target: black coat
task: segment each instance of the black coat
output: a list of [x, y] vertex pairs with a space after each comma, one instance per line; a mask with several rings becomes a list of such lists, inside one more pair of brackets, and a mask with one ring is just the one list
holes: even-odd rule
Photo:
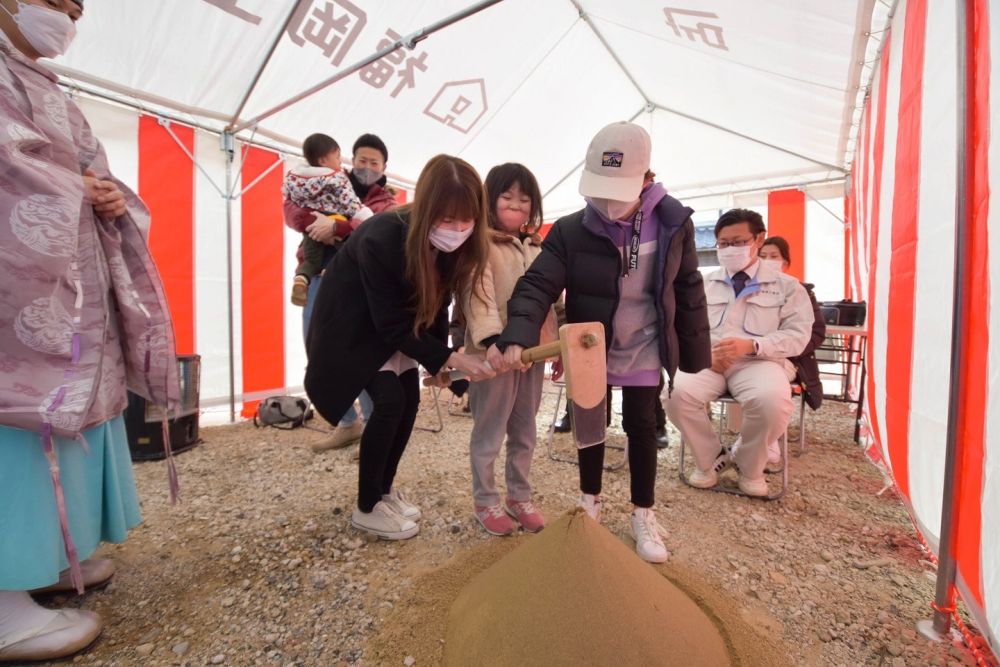
[[812, 284], [802, 283], [810, 298], [814, 313], [814, 322], [810, 339], [802, 353], [798, 356], [789, 359], [797, 370], [796, 379], [805, 385], [806, 391], [805, 398], [806, 402], [812, 409], [817, 410], [821, 406], [823, 398], [823, 390], [815, 350], [825, 340], [826, 324], [814, 293]]
[[305, 380], [306, 391], [319, 412], [329, 422], [336, 423], [387, 360], [398, 350], [414, 359], [431, 373], [437, 373], [452, 353], [447, 345], [448, 325], [448, 302], [444, 303], [432, 328], [418, 337], [413, 334], [414, 312], [411, 304], [416, 289], [405, 277], [405, 240], [408, 226], [408, 212], [389, 211], [372, 217], [355, 231], [335, 255], [323, 276], [314, 307], [307, 342], [308, 363]]
[[[620, 277], [622, 273], [622, 256], [597, 217], [589, 208], [557, 220], [542, 245], [542, 251], [518, 282], [507, 307], [508, 323], [500, 337], [499, 346], [517, 344], [526, 347], [537, 345], [540, 328], [550, 308], [562, 292], [566, 290], [565, 313], [570, 323], [596, 321], [604, 324], [607, 345], [613, 340], [613, 322], [620, 298]], [[711, 366], [711, 346], [703, 279], [698, 269], [691, 210], [666, 194], [654, 210], [660, 226], [658, 234], [656, 284], [660, 358], [672, 384], [676, 369], [694, 374]]]

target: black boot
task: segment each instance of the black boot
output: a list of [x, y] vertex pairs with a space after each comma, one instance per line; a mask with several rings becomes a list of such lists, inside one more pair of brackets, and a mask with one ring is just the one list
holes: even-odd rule
[[560, 420], [555, 423], [554, 430], [557, 433], [566, 433], [572, 430], [569, 412], [567, 411]]
[[667, 432], [665, 426], [661, 427], [658, 427], [655, 434], [656, 443], [657, 449], [666, 449], [669, 445], [669, 441]]

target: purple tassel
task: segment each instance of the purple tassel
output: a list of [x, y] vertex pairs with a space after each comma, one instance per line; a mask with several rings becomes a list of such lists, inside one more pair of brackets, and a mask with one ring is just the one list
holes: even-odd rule
[[45, 423], [42, 429], [42, 443], [48, 462], [54, 488], [61, 530], [63, 536], [66, 555], [69, 563], [71, 583], [81, 596], [84, 592], [84, 582], [76, 548], [69, 530], [65, 499], [60, 477], [60, 470], [54, 449], [51, 424]]

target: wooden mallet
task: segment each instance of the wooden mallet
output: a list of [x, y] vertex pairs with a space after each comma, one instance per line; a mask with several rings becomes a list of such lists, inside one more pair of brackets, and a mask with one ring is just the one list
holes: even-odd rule
[[[559, 330], [559, 341], [522, 350], [521, 363], [530, 364], [560, 356], [562, 357], [567, 397], [574, 439], [578, 448], [593, 446], [604, 442], [606, 435], [607, 372], [604, 327], [598, 322], [564, 324]], [[450, 371], [449, 376], [452, 381], [469, 377], [460, 371]], [[430, 386], [434, 384], [434, 377], [424, 379], [424, 385]]]

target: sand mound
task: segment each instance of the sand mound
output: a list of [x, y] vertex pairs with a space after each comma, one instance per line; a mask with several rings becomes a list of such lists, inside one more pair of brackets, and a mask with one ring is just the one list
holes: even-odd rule
[[546, 527], [543, 531], [473, 578], [457, 597], [449, 613], [444, 653], [445, 665], [537, 664], [542, 659], [546, 665], [637, 665], [642, 664], [729, 665], [733, 662], [721, 631], [696, 603], [615, 537], [581, 511], [574, 511]]

